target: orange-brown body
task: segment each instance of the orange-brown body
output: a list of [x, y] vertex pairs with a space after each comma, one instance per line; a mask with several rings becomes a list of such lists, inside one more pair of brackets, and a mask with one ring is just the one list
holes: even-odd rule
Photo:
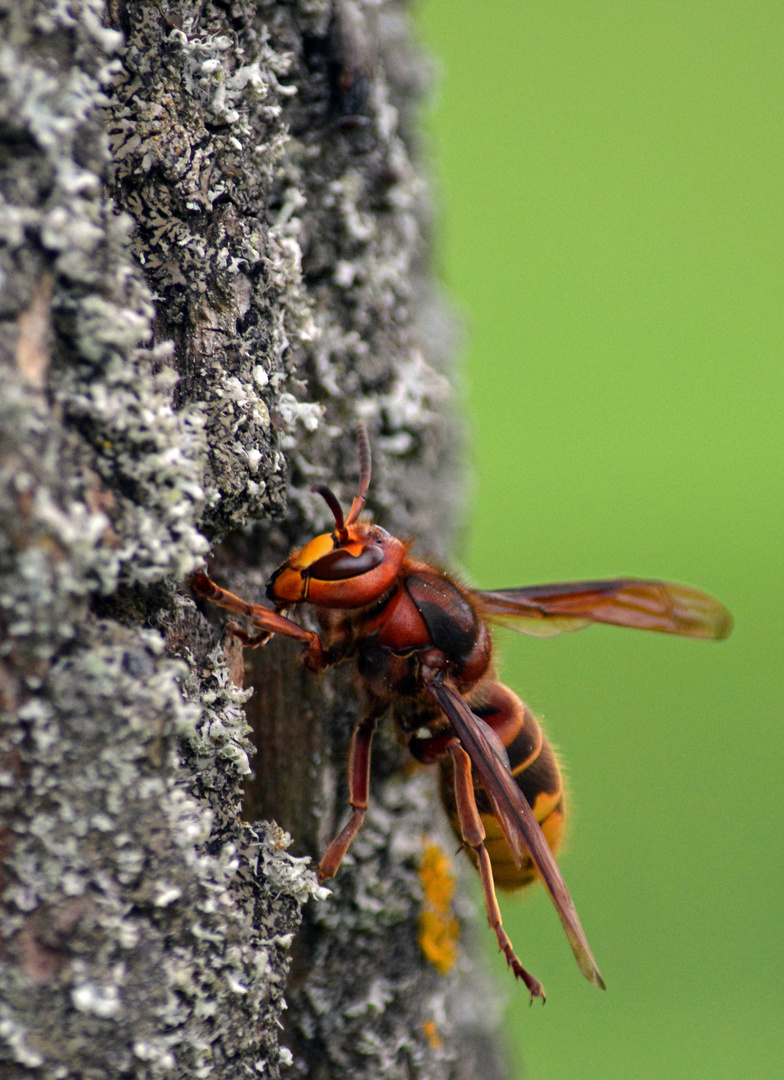
[[[564, 818], [563, 786], [557, 758], [532, 713], [509, 688], [498, 681], [493, 665], [488, 619], [539, 636], [603, 622], [704, 638], [726, 637], [732, 624], [728, 613], [716, 600], [690, 587], [636, 579], [575, 583], [489, 592], [467, 589], [442, 571], [409, 555], [407, 545], [374, 523], [359, 520], [370, 480], [370, 449], [363, 425], [358, 426], [361, 471], [359, 491], [346, 518], [331, 490], [317, 487], [335, 517], [335, 528], [292, 553], [270, 578], [266, 593], [277, 611], [243, 601], [199, 574], [191, 581], [195, 590], [209, 600], [250, 619], [259, 632], [252, 634], [231, 623], [232, 632], [247, 646], [263, 645], [277, 632], [302, 642], [304, 664], [316, 673], [342, 661], [354, 661], [363, 710], [352, 740], [349, 764], [351, 816], [318, 865], [321, 881], [334, 875], [360, 826], [368, 804], [372, 737], [379, 719], [390, 711], [404, 743], [419, 762], [442, 764], [442, 796], [453, 827], [480, 872], [490, 925], [515, 975], [524, 980], [532, 996], [545, 997], [541, 984], [522, 967], [502, 926], [493, 885], [519, 889], [539, 877], [551, 896], [582, 972], [598, 987], [604, 985], [553, 855], [561, 840]], [[321, 633], [306, 630], [283, 613], [300, 602], [314, 606]]]
[[[508, 687], [498, 682], [492, 660], [492, 642], [487, 626], [473, 605], [470, 590], [462, 589], [449, 575], [405, 554], [394, 579], [374, 605], [361, 608], [320, 607], [317, 613], [323, 645], [332, 663], [356, 658], [360, 692], [368, 699], [368, 710], [382, 715], [390, 709], [401, 737], [414, 757], [425, 763], [442, 763], [442, 797], [456, 835], [462, 840], [455, 801], [452, 762], [446, 747], [454, 737], [446, 717], [430, 697], [421, 693], [418, 686], [418, 666], [422, 654], [435, 651], [472, 711], [496, 732], [507, 752], [511, 774], [531, 806], [553, 853], [558, 849], [563, 832], [564, 806], [561, 774], [555, 754], [534, 715]], [[499, 825], [481, 779], [474, 773], [475, 800], [486, 832], [485, 845], [492, 862], [495, 885], [507, 889], [521, 888], [536, 880], [536, 871], [530, 857], [518, 865]], [[270, 583], [270, 595], [278, 595], [278, 577]], [[312, 577], [306, 586], [309, 597], [316, 591]], [[293, 572], [288, 562], [283, 573]]]

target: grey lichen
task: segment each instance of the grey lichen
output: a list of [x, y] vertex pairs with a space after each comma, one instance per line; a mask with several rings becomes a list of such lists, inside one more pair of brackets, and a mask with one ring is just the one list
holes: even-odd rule
[[254, 516], [282, 509], [283, 459], [277, 447], [280, 428], [294, 430], [293, 417], [277, 405], [293, 376], [291, 349], [314, 335], [311, 306], [301, 282], [298, 246], [268, 219], [269, 192], [287, 141], [280, 102], [297, 92], [287, 80], [292, 58], [286, 50], [273, 48], [261, 12], [251, 3], [238, 3], [230, 26], [218, 5], [182, 4], [168, 14], [154, 5], [128, 5], [125, 11], [127, 45], [115, 80], [108, 125], [113, 157], [111, 192], [134, 220], [133, 249], [158, 300], [158, 333], [176, 343], [175, 363], [181, 377], [176, 395], [181, 406], [196, 402], [206, 424], [207, 459], [204, 477], [207, 527], [222, 533]]
[[[196, 528], [202, 502], [200, 455], [205, 447], [198, 416], [171, 409], [172, 375], [161, 352], [138, 348], [150, 335], [153, 309], [149, 293], [128, 260], [128, 219], [119, 217], [101, 193], [102, 178], [109, 160], [100, 122], [103, 88], [113, 71], [110, 56], [119, 47], [119, 34], [100, 28], [101, 4], [85, 4], [83, 25], [66, 9], [32, 4], [8, 17], [22, 26], [26, 14], [31, 41], [41, 33], [83, 36], [84, 63], [55, 70], [52, 64], [7, 42], [0, 50], [0, 121], [7, 136], [0, 218], [2, 309], [9, 330], [26, 311], [44, 279], [52, 281], [42, 317], [50, 324], [41, 342], [49, 390], [70, 426], [81, 429], [80, 466], [111, 486], [101, 508], [111, 521], [115, 543], [94, 566], [105, 592], [122, 583], [146, 583], [186, 572], [197, 565], [207, 546]], [[7, 335], [9, 353], [17, 347]], [[13, 144], [26, 148], [14, 154]]]
[[[242, 741], [244, 726], [231, 692], [216, 696], [207, 712], [183, 696], [184, 664], [166, 659], [159, 634], [98, 622], [84, 632], [50, 668], [37, 692], [5, 718], [2, 818], [11, 825], [4, 860], [2, 1032], [6, 1038], [4, 1075], [18, 1075], [12, 1066], [34, 1065], [45, 1078], [78, 1074], [156, 1076], [245, 1075], [277, 1049], [275, 1022], [282, 992], [280, 954], [298, 922], [298, 907], [316, 890], [312, 874], [285, 853], [285, 840], [272, 828], [260, 833], [238, 823], [239, 779], [248, 768]], [[179, 764], [197, 755], [199, 777], [221, 776], [220, 813], [194, 794], [192, 770]]]
[[[242, 689], [242, 659], [217, 625], [211, 627], [182, 585], [216, 541], [216, 571], [250, 599], [289, 547], [323, 526], [324, 507], [307, 489], [326, 480], [347, 500], [355, 483], [354, 423], [364, 416], [375, 447], [372, 503], [392, 529], [415, 533], [440, 557], [454, 529], [456, 436], [451, 414], [448, 323], [429, 276], [430, 207], [419, 167], [414, 102], [424, 84], [401, 2], [346, 0], [183, 2], [0, 0], [0, 364], [0, 815], [0, 1067], [4, 1077], [276, 1077], [285, 1065], [314, 1076], [460, 1078], [478, 1036], [449, 1020], [467, 996], [462, 974], [438, 975], [417, 947], [418, 849], [433, 812], [421, 778], [401, 779], [397, 750], [380, 738], [369, 823], [329, 898], [302, 853], [316, 850], [345, 809], [344, 746], [357, 706], [345, 677], [310, 680], [281, 642], [254, 658], [254, 694]], [[282, 788], [296, 805], [295, 856], [285, 833], [248, 812]], [[285, 992], [289, 998], [288, 1048], [279, 1044]], [[284, 806], [266, 803], [264, 812], [286, 823]], [[299, 935], [303, 904], [317, 898]], [[292, 495], [285, 509], [285, 467]]]
[[111, 159], [105, 134], [107, 93], [120, 73], [121, 34], [102, 25], [102, 4], [51, 5], [33, 0], [3, 9], [5, 37], [0, 52], [0, 238], [2, 395], [0, 399], [0, 874], [0, 1067], [4, 1077], [137, 1076], [277, 1075], [279, 1018], [290, 942], [304, 901], [320, 892], [304, 862], [288, 855], [281, 830], [241, 824], [241, 797], [250, 749], [239, 695], [212, 651], [191, 601], [176, 601], [171, 586], [200, 563], [209, 545], [200, 530], [208, 453], [203, 412], [198, 403], [175, 405], [171, 344], [152, 335], [159, 310], [130, 250], [130, 217], [119, 214], [103, 190]]

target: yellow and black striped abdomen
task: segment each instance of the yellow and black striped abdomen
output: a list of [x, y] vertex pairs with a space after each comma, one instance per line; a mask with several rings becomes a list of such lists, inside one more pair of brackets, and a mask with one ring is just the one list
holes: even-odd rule
[[[536, 716], [507, 689], [497, 684], [514, 702], [516, 715], [512, 724], [508, 718], [508, 700], [503, 700], [502, 714], [477, 708], [477, 713], [493, 727], [505, 743], [512, 775], [532, 809], [553, 852], [557, 852], [562, 838], [565, 820], [563, 782], [560, 767], [554, 750], [543, 734]], [[479, 778], [474, 773], [474, 788], [476, 801], [486, 833], [485, 846], [491, 862], [496, 887], [510, 890], [522, 888], [538, 879], [532, 862], [526, 858], [521, 866], [517, 866]], [[442, 798], [454, 832], [461, 839], [460, 828], [456, 810], [450, 758], [442, 765], [441, 786]], [[469, 848], [469, 856], [475, 856]]]

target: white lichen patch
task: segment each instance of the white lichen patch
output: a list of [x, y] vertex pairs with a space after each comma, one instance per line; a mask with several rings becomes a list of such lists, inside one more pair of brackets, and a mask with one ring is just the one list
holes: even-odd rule
[[[184, 687], [202, 706], [201, 717], [187, 740], [187, 752], [197, 762], [201, 788], [206, 791], [213, 783], [222, 788], [225, 784], [227, 775], [232, 776], [237, 784], [250, 773], [249, 755], [254, 751], [248, 737], [250, 732], [242, 706], [248, 699], [252, 691], [239, 689], [232, 680], [225, 664], [221, 647], [217, 645], [205, 659], [205, 667], [197, 681], [195, 674], [188, 677]], [[212, 763], [212, 768], [218, 765], [219, 774], [213, 780], [210, 768], [206, 763]]]
[[118, 988], [112, 985], [104, 986], [89, 982], [75, 985], [71, 991], [71, 997], [74, 1005], [79, 1011], [93, 1014], [100, 1017], [107, 1018], [117, 1015], [122, 1008]]

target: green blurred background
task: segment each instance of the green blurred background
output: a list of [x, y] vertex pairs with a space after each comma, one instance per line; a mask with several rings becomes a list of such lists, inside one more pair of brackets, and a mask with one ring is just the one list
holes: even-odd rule
[[[462, 555], [471, 581], [485, 587], [629, 574], [670, 578], [701, 586], [726, 602], [737, 619], [733, 638], [717, 645], [603, 627], [545, 642], [502, 633], [502, 674], [542, 716], [567, 766], [573, 802], [572, 837], [561, 863], [609, 990], [604, 994], [590, 987], [578, 972], [554, 912], [541, 892], [505, 903], [505, 919], [524, 962], [547, 986], [549, 1003], [529, 1010], [524, 989], [513, 992], [506, 1019], [518, 1076], [539, 1080], [780, 1080], [784, 1073], [784, 825], [782, 420], [784, 389], [782, 354], [782, 8], [774, 2], [532, 3], [515, 0], [421, 0], [416, 12], [423, 38], [443, 66], [429, 125], [440, 201], [439, 258], [443, 279], [467, 323], [466, 397], [472, 425], [473, 517]], [[509, 980], [495, 951], [491, 963]]]

